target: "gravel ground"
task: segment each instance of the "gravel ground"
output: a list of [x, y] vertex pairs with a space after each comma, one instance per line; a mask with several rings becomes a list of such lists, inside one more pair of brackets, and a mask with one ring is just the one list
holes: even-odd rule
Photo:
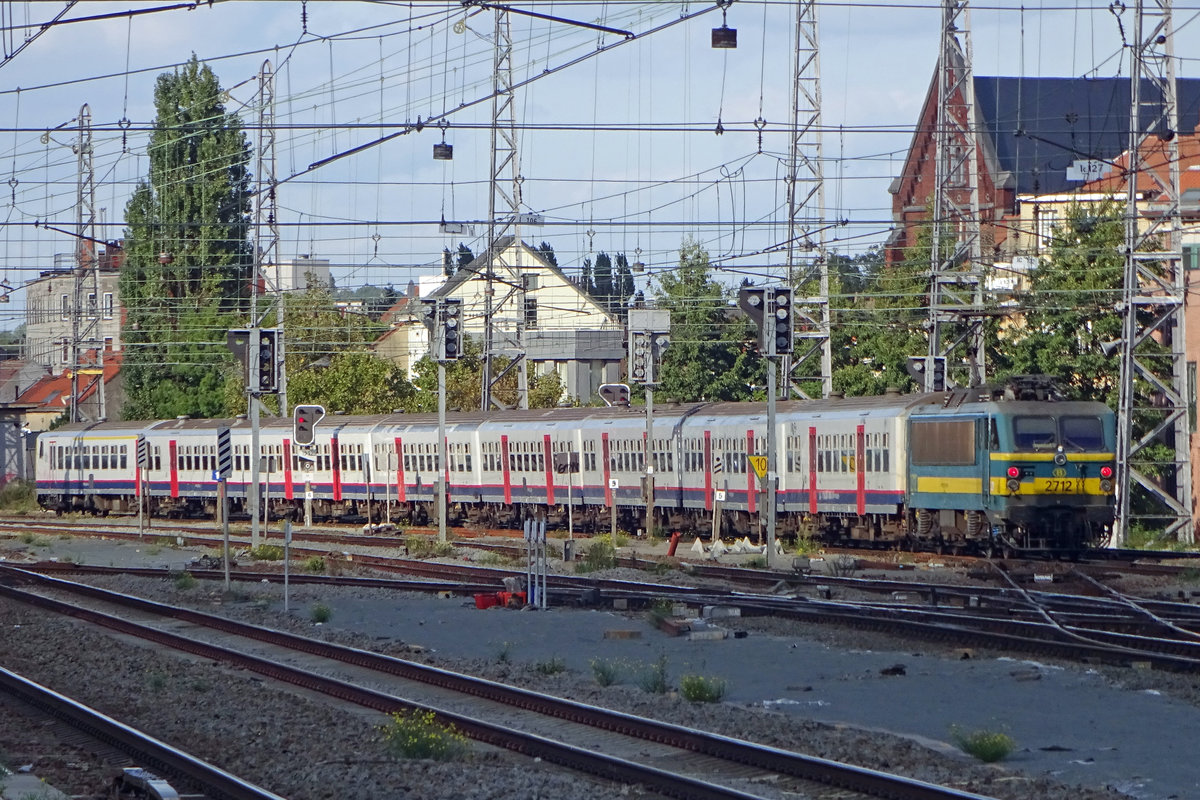
[[[391, 759], [381, 744], [379, 714], [347, 710], [326, 700], [196, 659], [155, 652], [77, 622], [60, 619], [22, 605], [0, 600], [0, 664], [70, 695], [293, 800], [325, 798], [556, 798], [567, 800], [617, 796], [618, 789], [490, 748], [476, 748], [468, 759], [452, 763]], [[116, 578], [93, 580], [107, 588], [317, 636], [684, 725], [971, 790], [987, 796], [1009, 799], [1110, 800], [1143, 795], [1122, 793], [1105, 786], [1069, 786], [1044, 775], [1029, 775], [1010, 765], [983, 765], [938, 743], [826, 723], [773, 710], [762, 702], [689, 703], [675, 694], [652, 694], [630, 685], [600, 687], [576, 659], [565, 672], [549, 675], [537, 670], [537, 660], [506, 660], [482, 643], [473, 659], [365, 632], [374, 630], [340, 609], [370, 608], [371, 625], [379, 625], [381, 612], [411, 621], [411, 610], [428, 598], [405, 598], [373, 590], [292, 588], [292, 615], [281, 615], [279, 586], [236, 587], [228, 596], [205, 582], [186, 592], [163, 580]], [[0, 764], [32, 764], [34, 772], [72, 796], [87, 797], [98, 792], [116, 770], [58, 740], [55, 732], [8, 709], [0, 720]], [[876, 634], [802, 626], [784, 620], [746, 619], [738, 625], [755, 637], [801, 637], [848, 652], [906, 651], [914, 645]], [[1200, 704], [1200, 691], [1191, 678], [1126, 670], [1103, 672], [1110, 683], [1132, 690], [1164, 693], [1192, 704]], [[339, 610], [328, 624], [315, 627], [305, 614], [318, 601]], [[524, 621], [520, 612], [473, 612], [477, 618], [512, 613], [511, 621]], [[605, 576], [644, 579], [645, 573], [615, 570]], [[532, 643], [515, 642], [516, 653], [535, 653]], [[1146, 586], [1144, 592], [1172, 593], [1172, 587]], [[122, 563], [116, 555], [93, 563]], [[620, 795], [638, 797], [637, 789], [625, 789]]]

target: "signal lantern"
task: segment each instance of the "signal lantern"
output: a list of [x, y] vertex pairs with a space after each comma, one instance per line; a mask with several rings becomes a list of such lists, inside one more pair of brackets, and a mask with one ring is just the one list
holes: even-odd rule
[[293, 435], [293, 440], [296, 445], [309, 446], [315, 443], [315, 431], [317, 423], [325, 416], [325, 409], [318, 405], [299, 405], [294, 408], [293, 417], [294, 424]]
[[462, 300], [454, 298], [444, 298], [442, 313], [442, 324], [444, 340], [443, 355], [443, 360], [448, 361], [459, 359], [462, 353], [462, 319], [461, 308]]
[[793, 344], [795, 332], [795, 319], [793, 311], [793, 291], [789, 288], [775, 288], [771, 293], [771, 317], [768, 321], [768, 328], [764, 332], [768, 355], [785, 355], [793, 352]]

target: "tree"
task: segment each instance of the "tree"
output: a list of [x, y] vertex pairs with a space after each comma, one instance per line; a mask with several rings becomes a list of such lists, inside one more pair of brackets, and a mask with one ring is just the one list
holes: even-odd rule
[[665, 354], [658, 391], [664, 399], [686, 402], [702, 400], [747, 400], [761, 395], [765, 382], [764, 361], [749, 343], [758, 340], [753, 323], [733, 312], [731, 291], [711, 279], [708, 255], [698, 243], [688, 240], [680, 247], [679, 269], [659, 275], [656, 296], [657, 307], [671, 311], [671, 343]]
[[126, 207], [125, 258], [119, 285], [125, 316], [123, 326], [125, 403], [122, 413], [126, 419], [174, 417], [183, 414], [206, 417], [224, 413], [224, 383], [235, 371], [224, 341], [227, 330], [242, 321], [251, 271], [251, 251], [247, 238], [250, 205], [249, 146], [237, 116], [226, 112], [217, 76], [194, 56], [180, 70], [158, 76], [155, 91], [156, 117], [148, 146], [149, 176], [137, 186]]
[[1072, 399], [1099, 400], [1116, 409], [1121, 359], [1117, 353], [1104, 354], [1101, 344], [1123, 338], [1122, 316], [1113, 309], [1120, 300], [1124, 269], [1123, 243], [1125, 234], [1121, 205], [1111, 200], [1098, 205], [1072, 205], [1066, 212], [1063, 224], [1056, 229], [1047, 254], [1029, 276], [1029, 288], [1020, 301], [1023, 315], [1014, 317], [1003, 334], [1006, 346], [998, 350], [994, 372], [1001, 374], [1042, 374], [1054, 376]]
[[616, 291], [616, 287], [611, 258], [607, 253], [602, 251], [597, 255], [593, 271], [593, 281], [594, 287], [593, 296], [606, 310], [610, 309]]
[[884, 268], [881, 250], [873, 249], [860, 256], [849, 259], [835, 255], [830, 257], [831, 335], [834, 389], [849, 396], [879, 395], [892, 386], [907, 392], [918, 388], [906, 369], [908, 357], [926, 353], [929, 343], [922, 324], [927, 319], [929, 246], [926, 232], [923, 247], [918, 243], [905, 261]]
[[628, 303], [635, 290], [634, 279], [626, 257], [624, 253], [618, 253], [615, 258], [616, 266], [615, 292], [616, 296], [614, 306], [611, 310], [617, 312], [623, 319], [627, 312]]
[[558, 263], [553, 247], [548, 242], [542, 241], [535, 252], [545, 261], [552, 266], [557, 267]]

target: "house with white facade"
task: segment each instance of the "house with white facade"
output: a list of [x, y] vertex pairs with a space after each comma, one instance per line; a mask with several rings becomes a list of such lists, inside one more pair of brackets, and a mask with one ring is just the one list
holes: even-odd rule
[[[482, 344], [485, 335], [490, 284], [494, 353], [511, 357], [523, 352], [527, 355], [530, 379], [553, 372], [558, 373], [567, 397], [589, 403], [596, 397], [600, 384], [618, 381], [620, 364], [624, 356], [624, 327], [622, 322], [523, 241], [518, 247], [512, 236], [499, 240], [497, 257], [493, 259], [491, 281], [487, 276], [490, 253], [484, 253], [442, 280], [439, 286], [421, 294], [425, 298], [449, 297], [463, 302], [463, 334]], [[421, 320], [423, 307], [417, 297], [403, 300], [404, 319], [395, 319], [393, 330], [377, 350], [411, 372], [413, 363], [429, 351], [429, 336]]]

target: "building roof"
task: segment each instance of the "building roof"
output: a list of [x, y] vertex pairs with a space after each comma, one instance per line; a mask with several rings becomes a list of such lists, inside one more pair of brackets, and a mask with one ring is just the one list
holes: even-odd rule
[[[44, 410], [61, 410], [69, 408], [72, 388], [70, 370], [58, 375], [49, 375], [38, 381], [22, 392], [17, 401], [21, 403], [33, 404]], [[120, 372], [123, 357], [120, 352], [105, 354], [103, 362], [103, 380], [108, 385]], [[80, 402], [88, 400], [96, 392], [96, 383], [88, 379], [80, 381]], [[83, 378], [90, 378], [90, 375], [82, 375]]]
[[[1018, 194], [1044, 195], [1077, 189], [1081, 182], [1066, 179], [1066, 169], [1076, 160], [1096, 159], [1113, 162], [1129, 147], [1130, 87], [1129, 78], [1104, 78], [976, 77], [974, 81], [977, 116], [1002, 170], [1012, 174]], [[1200, 117], [1200, 79], [1178, 79], [1176, 83], [1180, 133], [1189, 134], [1195, 130]], [[1158, 90], [1143, 80], [1144, 126], [1149, 124]]]
[[[430, 298], [449, 296], [459, 287], [472, 279], [484, 280], [491, 247], [482, 254], [476, 257], [467, 265], [458, 269], [442, 283], [440, 287], [430, 294]], [[531, 257], [539, 270], [544, 270], [560, 279], [562, 283], [571, 287], [589, 304], [595, 307], [596, 312], [601, 313], [615, 323], [616, 318], [593, 297], [583, 290], [575, 283], [558, 267], [545, 260], [538, 251], [522, 241], [520, 245], [524, 250], [527, 257]], [[503, 251], [513, 246], [516, 237], [504, 235], [497, 240], [495, 250]], [[498, 275], [497, 280], [504, 280], [506, 276]]]

